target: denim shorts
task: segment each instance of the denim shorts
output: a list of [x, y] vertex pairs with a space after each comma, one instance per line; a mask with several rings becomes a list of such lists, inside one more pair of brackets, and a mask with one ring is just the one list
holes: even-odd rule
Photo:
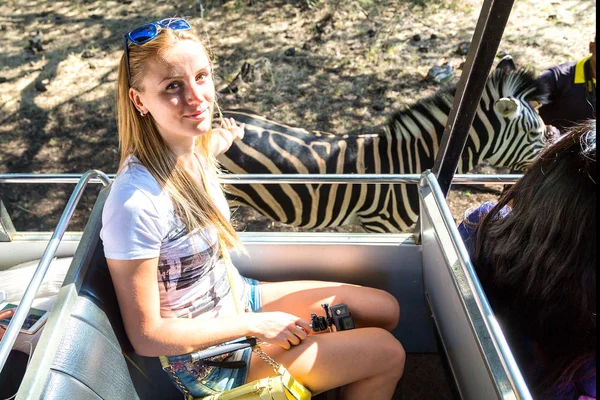
[[[200, 371], [204, 366], [187, 362], [188, 355], [176, 356], [167, 356], [169, 362], [174, 368], [175, 374], [192, 396], [201, 398], [207, 396], [219, 393], [242, 385], [246, 382], [247, 378], [252, 350], [250, 348], [230, 353], [223, 361], [238, 361], [242, 360], [246, 363], [246, 367], [236, 368], [208, 367], [210, 372], [205, 376]], [[242, 277], [247, 288], [248, 292], [248, 300], [246, 306], [249, 311], [254, 312], [261, 312], [260, 285], [258, 281], [253, 279]], [[170, 378], [174, 381], [173, 377]]]

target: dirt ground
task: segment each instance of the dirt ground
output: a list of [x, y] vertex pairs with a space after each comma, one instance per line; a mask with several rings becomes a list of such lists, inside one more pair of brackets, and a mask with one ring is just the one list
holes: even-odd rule
[[[140, 24], [170, 16], [185, 16], [198, 31], [205, 32], [215, 57], [218, 89], [227, 88], [246, 61], [256, 66], [252, 81], [238, 83], [235, 93], [224, 89], [218, 101], [223, 109], [245, 108], [291, 125], [338, 134], [378, 131], [392, 112], [438, 90], [440, 84], [423, 79], [431, 67], [449, 61], [456, 70], [449, 83], [457, 82], [464, 56], [456, 50], [471, 39], [483, 1], [467, 0], [319, 0], [231, 0], [227, 1], [175, 0], [154, 3], [140, 0], [87, 0], [65, 1], [35, 0], [3, 0], [0, 7], [0, 173], [82, 173], [92, 168], [113, 174], [117, 168], [118, 157], [114, 102], [116, 69], [126, 31]], [[511, 54], [518, 64], [539, 72], [552, 65], [584, 57], [595, 32], [596, 1], [520, 0], [515, 3], [497, 55]], [[55, 226], [74, 185], [17, 185], [1, 184], [0, 195], [18, 230], [51, 230]], [[497, 197], [497, 193], [471, 188], [452, 190], [448, 201], [457, 220], [467, 208]], [[240, 230], [294, 230], [263, 220], [250, 211], [240, 211]], [[81, 230], [99, 187], [92, 186], [77, 211], [70, 229]]]

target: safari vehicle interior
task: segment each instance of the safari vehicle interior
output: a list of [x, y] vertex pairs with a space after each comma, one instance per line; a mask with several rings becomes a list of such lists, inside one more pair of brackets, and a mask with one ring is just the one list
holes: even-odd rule
[[[291, 178], [296, 183], [386, 183], [419, 185], [420, 217], [414, 233], [379, 234], [242, 232], [240, 236], [249, 255], [233, 255], [233, 261], [243, 275], [261, 280], [317, 279], [342, 281], [382, 288], [397, 297], [402, 309], [401, 322], [394, 333], [404, 346], [408, 355], [404, 377], [400, 381], [396, 399], [430, 398], [422, 388], [432, 387], [439, 399], [532, 399], [480, 285], [445, 199], [451, 183], [513, 183], [517, 175], [454, 175], [475, 111], [476, 104], [481, 94], [513, 3], [505, 0], [485, 0], [457, 90], [457, 95], [434, 168], [420, 175], [292, 176], [227, 176], [223, 181], [235, 179], [237, 183], [282, 183]], [[10, 368], [6, 361], [19, 330], [53, 257], [74, 257], [15, 399], [179, 399], [182, 395], [162, 370], [158, 359], [139, 356], [134, 351], [125, 333], [99, 235], [103, 204], [110, 190], [110, 177], [99, 171], [89, 171], [82, 175], [0, 175], [1, 184], [28, 183], [78, 182], [54, 233], [32, 233], [15, 231], [4, 205], [0, 202], [0, 269], [6, 269], [23, 262], [42, 258], [0, 345], [0, 368]], [[85, 186], [90, 182], [104, 184], [82, 233], [65, 231]], [[335, 399], [333, 391], [314, 397], [318, 399]]]

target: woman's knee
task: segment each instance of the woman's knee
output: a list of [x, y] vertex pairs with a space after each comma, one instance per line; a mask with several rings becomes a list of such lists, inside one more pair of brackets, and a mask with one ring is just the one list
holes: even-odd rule
[[388, 356], [389, 360], [390, 367], [390, 371], [393, 375], [402, 376], [406, 360], [406, 353], [401, 343], [390, 333], [391, 338], [388, 343], [385, 351]]
[[400, 315], [400, 306], [396, 298], [384, 290], [374, 289], [376, 292], [375, 300], [372, 304], [376, 307], [378, 318], [377, 326], [378, 326], [388, 331], [392, 331], [398, 326]]
[[401, 376], [403, 372], [406, 359], [406, 354], [402, 345], [389, 331], [379, 328], [364, 328], [366, 331], [363, 338], [368, 344], [377, 357], [373, 358], [377, 364], [381, 365], [384, 373]]
[[390, 331], [394, 330], [397, 326], [399, 322], [400, 318], [400, 307], [399, 303], [396, 298], [389, 293], [388, 292], [384, 292], [386, 296], [386, 300], [388, 304], [390, 325], [384, 328]]

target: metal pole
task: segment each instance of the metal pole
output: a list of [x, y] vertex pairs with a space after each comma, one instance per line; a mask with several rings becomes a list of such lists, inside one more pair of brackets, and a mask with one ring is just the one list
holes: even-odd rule
[[[220, 174], [217, 179], [223, 184], [352, 184], [419, 184], [421, 174]], [[38, 174], [0, 174], [0, 183], [44, 184], [65, 183], [77, 183], [82, 176], [79, 174], [58, 174], [54, 175]], [[459, 184], [483, 185], [488, 184], [509, 184], [514, 183], [523, 175], [519, 174], [456, 174], [453, 182]], [[93, 178], [87, 183], [102, 183], [101, 179]], [[107, 175], [108, 179], [115, 176]]]
[[69, 223], [75, 209], [89, 180], [93, 177], [99, 177], [105, 186], [110, 183], [110, 179], [102, 172], [96, 170], [92, 170], [83, 174], [79, 182], [75, 188], [55, 229], [45, 250], [41, 260], [12, 318], [0, 343], [0, 371], [2, 371], [11, 350], [21, 327], [24, 322], [46, 273]]
[[451, 109], [432, 171], [436, 176], [443, 193], [446, 196], [457, 168], [462, 153], [482, 94], [509, 16], [515, 0], [485, 0], [476, 26], [463, 71], [458, 83], [452, 109]]
[[0, 196], [0, 242], [7, 242], [11, 241], [16, 231], [13, 224], [3, 203]]

